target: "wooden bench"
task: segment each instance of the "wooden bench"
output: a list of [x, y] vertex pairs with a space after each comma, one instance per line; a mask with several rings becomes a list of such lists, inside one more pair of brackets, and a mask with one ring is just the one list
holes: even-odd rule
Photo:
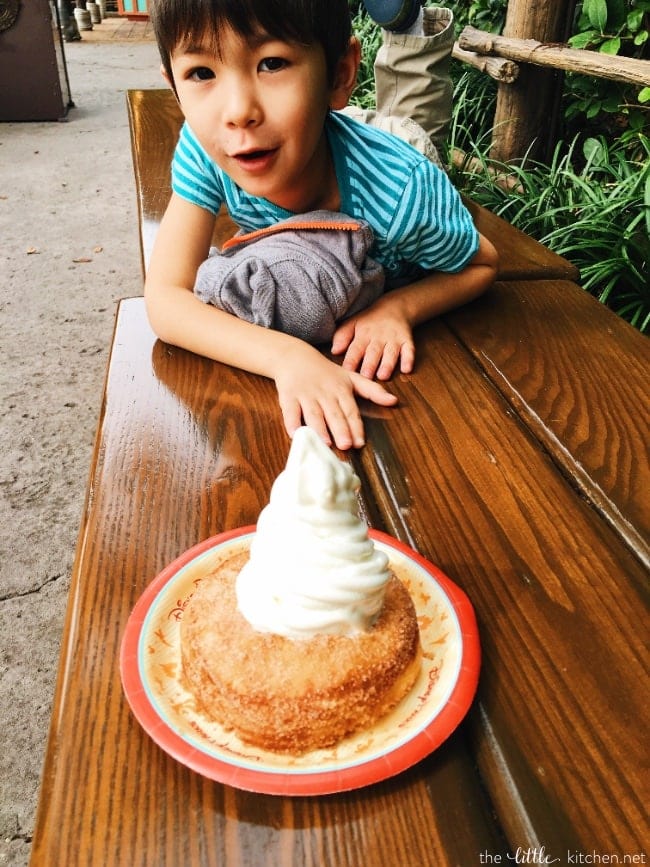
[[[224, 530], [254, 523], [286, 458], [288, 447], [272, 383], [157, 342], [147, 324], [142, 298], [120, 303], [89, 486], [88, 498], [71, 585], [68, 614], [32, 857], [33, 865], [159, 865], [321, 863], [381, 865], [402, 863], [404, 851], [421, 865], [470, 864], [479, 850], [504, 854], [503, 844], [465, 744], [466, 734], [460, 729], [441, 751], [399, 777], [362, 790], [319, 798], [281, 798], [238, 791], [202, 778], [165, 755], [137, 724], [122, 693], [118, 669], [120, 644], [128, 617], [142, 591], [164, 566], [192, 544]], [[463, 817], [463, 834], [457, 834], [456, 817]], [[372, 502], [364, 503], [365, 512], [375, 511]]]
[[[164, 213], [170, 194], [170, 168], [172, 156], [182, 121], [182, 116], [171, 90], [129, 90], [127, 97], [140, 226], [143, 274], [147, 267], [158, 224]], [[494, 244], [500, 255], [500, 279], [560, 279], [577, 280], [579, 275], [575, 266], [476, 203], [466, 200], [478, 229]], [[224, 212], [218, 221], [215, 233], [215, 244], [219, 246], [234, 233], [235, 228]]]
[[[518, 850], [544, 845], [550, 857], [565, 858], [566, 852], [641, 853], [647, 836], [643, 770], [647, 685], [642, 628], [647, 574], [635, 552], [553, 457], [523, 413], [505, 399], [501, 372], [486, 373], [446, 321], [433, 322], [418, 331], [419, 367], [411, 377], [396, 376], [391, 385], [401, 398], [399, 408], [367, 414], [368, 447], [351, 456], [363, 482], [364, 511], [374, 525], [415, 546], [468, 592], [478, 614], [484, 664], [477, 699], [466, 723], [435, 753], [395, 779], [364, 789], [321, 798], [284, 798], [246, 793], [205, 780], [164, 754], [137, 725], [122, 694], [117, 663], [126, 621], [139, 596], [161, 568], [194, 543], [223, 530], [254, 523], [289, 450], [272, 383], [156, 342], [148, 326], [141, 297], [120, 304], [74, 573], [31, 863], [78, 865], [238, 864], [295, 863], [464, 865], [478, 864], [481, 853], [505, 860]], [[636, 408], [606, 427], [628, 446], [635, 446]], [[634, 379], [644, 366], [627, 355], [624, 342], [620, 347]], [[564, 413], [574, 413], [576, 389], [563, 399]], [[618, 459], [612, 449], [604, 462], [614, 478]], [[505, 293], [531, 290], [530, 284], [503, 284]], [[647, 464], [637, 461], [639, 482], [648, 482]], [[536, 389], [540, 373], [531, 370], [529, 384]], [[551, 351], [540, 363], [554, 367]]]
[[[647, 616], [650, 467], [647, 459], [649, 342], [570, 282], [540, 282], [500, 283], [482, 300], [421, 329], [418, 342], [419, 368], [412, 378], [397, 376], [391, 385], [408, 409], [408, 425], [396, 413], [369, 420], [369, 446], [358, 456], [367, 489], [373, 490], [389, 532], [426, 554], [466, 589], [478, 610], [483, 639], [484, 664], [477, 705], [469, 721], [471, 750], [511, 849], [545, 846], [551, 856], [576, 852], [642, 852], [649, 833], [645, 806], [647, 742], [630, 720], [647, 719], [647, 631], [640, 625]], [[483, 379], [465, 368], [467, 351], [476, 360]]]
[[[646, 752], [648, 674], [645, 642], [650, 473], [647, 454], [649, 345], [646, 339], [566, 278], [499, 281], [483, 298], [416, 330], [418, 366], [412, 376], [395, 375], [390, 385], [401, 401], [393, 410], [364, 407], [368, 445], [347, 455], [362, 480], [362, 511], [369, 521], [420, 551], [468, 593], [477, 613], [484, 659], [478, 693], [467, 719], [442, 747], [401, 775], [364, 789], [309, 799], [252, 794], [207, 780], [167, 756], [139, 727], [124, 698], [118, 676], [119, 649], [126, 622], [138, 598], [160, 569], [196, 542], [228, 529], [254, 523], [289, 452], [273, 383], [163, 344], [150, 333], [141, 297], [120, 302], [74, 572], [33, 849], [33, 865], [334, 864], [353, 867], [398, 864], [444, 867], [501, 863], [587, 863], [579, 857], [616, 855], [621, 863], [643, 863], [648, 838]], [[143, 134], [134, 132], [137, 188], [149, 170]], [[160, 148], [161, 137], [144, 110], [153, 149]]]
[[648, 481], [649, 397], [650, 341], [575, 285], [559, 281], [502, 283], [473, 307], [455, 310], [446, 317], [447, 324], [544, 447], [559, 468], [645, 565], [650, 565], [650, 499]]

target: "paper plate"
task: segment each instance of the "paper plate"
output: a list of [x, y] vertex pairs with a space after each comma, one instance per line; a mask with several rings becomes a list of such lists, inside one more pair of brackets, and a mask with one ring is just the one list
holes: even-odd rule
[[480, 663], [480, 648], [474, 611], [464, 592], [427, 560], [397, 540], [379, 531], [368, 531], [378, 548], [384, 551], [411, 593], [417, 612], [423, 650], [423, 665], [417, 682], [402, 703], [373, 727], [342, 741], [335, 747], [294, 757], [268, 752], [252, 747], [201, 714], [180, 676], [180, 625], [185, 607], [202, 577], [220, 563], [249, 546], [256, 527], [245, 527], [207, 539], [181, 555], [156, 577], [138, 601], [129, 619], [122, 643], [120, 665], [123, 688], [135, 717], [153, 740], [178, 761], [210, 779], [258, 793], [289, 795], [318, 795], [359, 788], [396, 775], [431, 753], [452, 733], [468, 711], [476, 690]]

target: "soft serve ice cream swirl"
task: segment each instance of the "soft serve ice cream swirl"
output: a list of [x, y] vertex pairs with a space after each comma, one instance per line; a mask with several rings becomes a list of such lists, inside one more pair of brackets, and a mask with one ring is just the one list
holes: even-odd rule
[[286, 466], [273, 485], [269, 504], [261, 512], [250, 550], [250, 559], [239, 574], [236, 587], [238, 606], [243, 615], [255, 629], [295, 638], [312, 636], [319, 633], [352, 634], [370, 628], [382, 607], [385, 587], [389, 578], [388, 558], [375, 547], [359, 514], [356, 496], [360, 483], [350, 466], [339, 460], [312, 429], [303, 426], [295, 432]]

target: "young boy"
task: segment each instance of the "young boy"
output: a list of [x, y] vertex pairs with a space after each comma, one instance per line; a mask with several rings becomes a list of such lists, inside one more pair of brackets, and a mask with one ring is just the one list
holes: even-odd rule
[[[214, 359], [274, 379], [288, 435], [303, 423], [315, 428], [325, 441], [343, 449], [363, 446], [363, 426], [356, 396], [390, 407], [397, 401], [377, 380], [388, 380], [396, 368], [407, 374], [414, 366], [413, 326], [482, 294], [495, 277], [496, 255], [490, 244], [478, 234], [445, 174], [415, 148], [383, 130], [350, 118], [343, 113], [355, 84], [360, 58], [359, 42], [351, 36], [348, 0], [156, 0], [151, 13], [166, 79], [173, 88], [185, 117], [172, 168], [172, 196], [158, 233], [144, 287], [150, 324], [161, 339]], [[339, 366], [307, 341], [274, 329], [261, 327], [199, 300], [192, 291], [199, 267], [208, 256], [216, 215], [224, 202], [237, 225], [247, 232], [271, 226], [295, 215], [320, 211], [339, 212], [368, 223], [375, 237], [370, 255], [384, 267], [388, 289], [370, 306], [341, 321], [332, 336], [331, 353], [344, 356]], [[408, 50], [425, 37], [389, 34]], [[417, 16], [420, 2], [407, 0]]]

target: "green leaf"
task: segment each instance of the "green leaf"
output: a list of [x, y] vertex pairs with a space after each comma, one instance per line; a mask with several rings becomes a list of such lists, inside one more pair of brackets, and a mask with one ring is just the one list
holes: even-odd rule
[[650, 102], [650, 87], [645, 87], [641, 89], [638, 95], [638, 101], [643, 104]]
[[617, 55], [620, 49], [621, 43], [620, 37], [614, 37], [603, 42], [599, 48], [599, 52], [610, 55]]
[[634, 9], [628, 14], [627, 19], [627, 26], [630, 31], [635, 32], [639, 29], [642, 23], [644, 14], [642, 9]]
[[649, 34], [647, 30], [641, 30], [636, 34], [634, 41], [634, 45], [639, 46], [645, 43], [648, 39]]
[[608, 13], [606, 0], [585, 0], [584, 5], [585, 10], [592, 27], [596, 28], [601, 34], [604, 32], [607, 22]]
[[615, 113], [621, 110], [620, 102], [618, 96], [612, 95], [605, 98], [602, 103], [602, 106], [604, 110], [610, 113]]
[[599, 101], [591, 104], [586, 112], [586, 117], [590, 119], [596, 116], [600, 112], [601, 106]]
[[583, 49], [594, 43], [599, 37], [599, 33], [594, 30], [587, 30], [572, 36], [569, 40], [569, 45], [574, 48]]
[[583, 153], [586, 160], [597, 164], [602, 163], [605, 149], [602, 142], [594, 137], [591, 137], [586, 139], [583, 145]]

